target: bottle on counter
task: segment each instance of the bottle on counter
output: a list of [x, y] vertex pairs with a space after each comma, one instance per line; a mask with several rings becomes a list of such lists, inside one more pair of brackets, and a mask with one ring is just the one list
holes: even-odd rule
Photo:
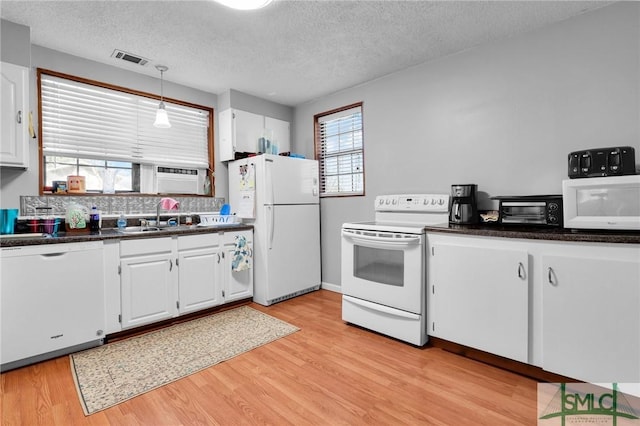
[[96, 205], [91, 208], [90, 216], [90, 220], [89, 227], [91, 232], [99, 232], [100, 228], [100, 217], [99, 210], [98, 212]]
[[124, 214], [120, 214], [120, 215], [117, 221], [117, 225], [118, 229], [122, 229], [126, 228], [127, 224], [127, 220]]

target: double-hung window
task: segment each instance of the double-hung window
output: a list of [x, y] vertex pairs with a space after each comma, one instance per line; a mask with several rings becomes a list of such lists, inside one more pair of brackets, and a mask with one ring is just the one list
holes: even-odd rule
[[66, 175], [81, 175], [86, 177], [86, 189], [90, 192], [102, 192], [105, 185], [105, 176], [109, 177], [116, 192], [152, 192], [160, 190], [153, 187], [158, 170], [169, 168], [198, 176], [201, 180], [199, 188], [203, 188], [204, 181], [209, 178], [213, 166], [212, 109], [179, 101], [164, 100], [172, 128], [162, 129], [152, 127], [159, 101], [156, 96], [119, 87], [54, 72], [38, 69], [40, 126], [43, 167], [42, 186], [51, 186], [53, 181], [66, 180]]
[[321, 197], [364, 195], [364, 154], [363, 135], [362, 102], [316, 115], [315, 120], [315, 143], [316, 157], [320, 165], [320, 193]]

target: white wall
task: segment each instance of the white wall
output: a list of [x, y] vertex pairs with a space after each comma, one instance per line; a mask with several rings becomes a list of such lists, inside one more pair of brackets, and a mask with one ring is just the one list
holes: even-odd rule
[[482, 207], [491, 208], [490, 195], [561, 194], [561, 181], [567, 177], [567, 154], [574, 150], [630, 144], [636, 149], [636, 162], [640, 165], [640, 109], [639, 105], [640, 3], [622, 2], [524, 35], [488, 44], [399, 72], [297, 107], [295, 111], [295, 150], [313, 158], [313, 116], [318, 113], [363, 100], [365, 159], [365, 197], [321, 199], [322, 245], [322, 276], [325, 283], [340, 285], [340, 227], [343, 222], [373, 219], [373, 199], [379, 194], [396, 193], [449, 192], [451, 184], [476, 183], [483, 194]]
[[4, 20], [0, 20], [0, 57], [3, 62], [8, 62], [14, 64], [28, 67], [30, 64], [30, 27]]

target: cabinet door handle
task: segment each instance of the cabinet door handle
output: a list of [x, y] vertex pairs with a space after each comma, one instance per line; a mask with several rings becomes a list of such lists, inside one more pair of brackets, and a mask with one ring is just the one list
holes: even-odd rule
[[550, 267], [548, 267], [548, 281], [550, 285], [556, 286], [558, 285], [557, 278], [554, 270]]
[[173, 266], [173, 262], [170, 258], [170, 271], [172, 271]]
[[220, 254], [221, 253], [217, 253], [217, 263], [219, 264], [221, 259]]
[[46, 253], [40, 255], [43, 257], [54, 257], [63, 256], [68, 252], [58, 252], [56, 253]]
[[518, 267], [518, 276], [520, 279], [524, 279], [526, 278], [526, 274], [524, 266], [522, 262], [519, 262]]
[[18, 111], [17, 116], [17, 123], [20, 124], [22, 123], [22, 111]]

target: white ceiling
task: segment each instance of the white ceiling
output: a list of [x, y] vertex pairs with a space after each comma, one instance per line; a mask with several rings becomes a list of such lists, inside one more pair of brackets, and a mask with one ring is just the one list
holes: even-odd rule
[[[232, 89], [287, 105], [294, 106], [393, 72], [484, 43], [542, 27], [612, 3], [588, 1], [378, 1], [342, 1], [276, 0], [268, 7], [258, 11], [235, 11], [206, 0], [138, 1], [16, 1], [0, 0], [0, 12], [3, 19], [31, 27], [31, 43], [74, 55], [157, 77], [156, 63], [167, 65], [166, 80], [216, 94]], [[151, 59], [145, 67], [110, 58], [114, 49], [119, 49]]]

